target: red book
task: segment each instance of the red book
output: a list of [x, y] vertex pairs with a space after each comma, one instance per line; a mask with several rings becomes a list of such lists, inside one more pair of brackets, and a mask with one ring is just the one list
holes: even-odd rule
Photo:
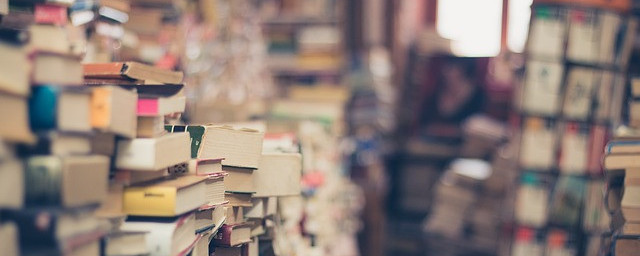
[[67, 12], [67, 7], [55, 5], [41, 4], [36, 4], [34, 8], [34, 17], [35, 23], [42, 24], [61, 25], [65, 25], [68, 19]]
[[214, 237], [213, 240], [216, 246], [228, 247], [232, 247], [244, 244], [251, 242], [251, 226], [247, 223], [241, 223], [237, 224], [231, 225], [226, 225], [221, 226], [218, 232]]

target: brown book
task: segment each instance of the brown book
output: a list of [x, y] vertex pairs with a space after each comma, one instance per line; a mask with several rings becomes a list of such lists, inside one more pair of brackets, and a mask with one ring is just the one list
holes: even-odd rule
[[640, 235], [640, 223], [632, 222], [627, 222], [623, 225], [622, 230], [622, 234], [636, 235]]
[[614, 248], [615, 254], [615, 255], [620, 256], [626, 256], [637, 255], [640, 250], [640, 239], [630, 238], [618, 238], [615, 242]]
[[240, 223], [242, 224], [228, 225], [226, 224], [221, 227], [216, 235], [214, 236], [213, 240], [216, 246], [225, 247], [232, 247], [251, 242], [251, 226], [247, 223]]
[[83, 65], [85, 78], [95, 79], [93, 78], [114, 79], [118, 79], [124, 77], [137, 80], [143, 80], [147, 83], [152, 81], [163, 84], [180, 84], [183, 79], [183, 73], [174, 71], [166, 70], [151, 66], [135, 62], [114, 62], [110, 63], [97, 63], [85, 64]]
[[216, 247], [215, 251], [213, 255], [218, 256], [248, 256], [248, 244], [242, 244], [244, 245], [233, 247]]

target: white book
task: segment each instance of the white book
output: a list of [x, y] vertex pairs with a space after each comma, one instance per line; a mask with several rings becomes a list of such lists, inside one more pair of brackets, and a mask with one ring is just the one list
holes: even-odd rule
[[571, 119], [584, 120], [588, 118], [591, 110], [594, 89], [597, 85], [598, 79], [602, 73], [594, 69], [584, 68], [574, 68], [569, 71], [563, 107], [563, 115]]
[[566, 57], [570, 60], [585, 63], [597, 63], [599, 58], [600, 40], [601, 35], [597, 21], [597, 16], [595, 12], [591, 11], [575, 10], [571, 10], [570, 17], [570, 23], [568, 37]]
[[148, 232], [145, 240], [147, 248], [151, 253], [151, 255], [185, 255], [195, 246], [197, 239], [195, 232], [195, 219], [194, 214], [189, 214], [178, 218], [161, 222], [139, 220], [131, 221], [126, 221], [121, 227], [121, 231], [136, 232]]
[[189, 161], [190, 157], [190, 148], [191, 144], [189, 135], [186, 133], [170, 133], [157, 138], [139, 138], [119, 141], [117, 145], [116, 167], [122, 169], [155, 171], [161, 169]]
[[562, 137], [562, 156], [559, 161], [559, 166], [562, 173], [569, 174], [582, 174], [586, 171], [588, 162], [587, 160], [589, 153], [589, 134], [578, 131], [570, 131], [566, 130], [570, 132], [565, 132]]
[[260, 168], [253, 173], [253, 180], [255, 191], [254, 197], [290, 196], [295, 195], [300, 195], [301, 191], [301, 187], [300, 183], [302, 172], [302, 156], [298, 153], [263, 153], [260, 162]]
[[523, 185], [519, 187], [516, 196], [516, 203], [514, 211], [515, 218], [520, 224], [529, 225], [533, 227], [541, 227], [545, 225], [547, 221], [547, 209], [549, 198], [549, 193], [546, 188], [529, 185]]
[[560, 108], [561, 99], [561, 88], [564, 69], [561, 63], [554, 62], [528, 61], [527, 63], [524, 88], [523, 92], [522, 107], [525, 112], [530, 113], [553, 116], [557, 114]]
[[564, 15], [558, 14], [559, 15], [547, 17], [539, 15], [532, 20], [528, 43], [527, 47], [529, 55], [533, 57], [544, 58], [558, 60], [562, 59], [566, 32], [567, 27]]
[[258, 218], [256, 219], [264, 218], [266, 215], [266, 206], [265, 202], [268, 198], [253, 198], [252, 200], [252, 204], [254, 204], [250, 207], [247, 207], [247, 209], [244, 214], [245, 219], [246, 218]]
[[522, 143], [520, 153], [520, 164], [525, 168], [531, 168], [543, 170], [547, 170], [554, 165], [555, 161], [556, 145], [557, 140], [555, 131], [552, 127], [548, 127], [544, 120], [538, 119], [528, 119], [522, 135]]

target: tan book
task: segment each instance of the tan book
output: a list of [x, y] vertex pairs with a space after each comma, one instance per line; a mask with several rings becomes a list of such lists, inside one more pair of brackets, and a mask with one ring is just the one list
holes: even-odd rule
[[51, 156], [37, 156], [31, 157], [26, 160], [25, 182], [26, 192], [25, 201], [27, 205], [40, 206], [47, 205], [69, 207], [75, 207], [102, 203], [106, 199], [108, 187], [109, 159], [104, 156], [91, 155], [87, 156], [67, 156], [63, 157]]
[[609, 154], [604, 157], [604, 168], [608, 170], [624, 169], [633, 168], [640, 168], [640, 154], [634, 153], [621, 153], [617, 154]]
[[255, 192], [254, 197], [261, 197], [284, 196], [299, 195], [301, 192], [301, 186], [300, 182], [302, 173], [302, 156], [298, 153], [263, 153], [260, 162], [260, 168], [256, 171], [253, 174]]
[[83, 81], [82, 65], [78, 57], [71, 55], [61, 54], [46, 52], [38, 52], [34, 57], [33, 64], [32, 83], [37, 84], [73, 85], [82, 85]]
[[137, 138], [149, 138], [158, 137], [162, 135], [166, 132], [164, 128], [164, 116], [137, 116]]
[[2, 106], [0, 109], [0, 133], [0, 138], [8, 142], [16, 142], [31, 143], [35, 141], [35, 137], [31, 132], [29, 124], [27, 99], [22, 97], [1, 93], [0, 94], [0, 102], [2, 102]]
[[18, 238], [19, 240], [18, 231], [18, 227], [12, 222], [0, 223], [0, 241], [3, 241], [0, 244], [0, 255], [7, 256], [16, 256], [20, 255], [19, 245]]
[[227, 200], [229, 205], [232, 206], [250, 207], [253, 205], [251, 200], [252, 196], [252, 193], [236, 192], [225, 192], [225, 200]]
[[47, 25], [36, 24], [29, 27], [30, 37], [28, 46], [30, 51], [43, 51], [61, 54], [71, 54], [71, 43], [68, 38], [69, 38], [67, 31], [63, 27]]
[[232, 206], [227, 204], [225, 207], [226, 215], [226, 219], [225, 223], [229, 225], [239, 224], [240, 223], [244, 223], [245, 221], [244, 215], [244, 211], [243, 207], [237, 206]]
[[96, 131], [92, 137], [91, 146], [91, 153], [108, 156], [113, 156], [115, 152], [115, 136], [113, 133]]
[[[142, 80], [146, 83], [175, 84], [180, 84], [183, 79], [183, 73], [164, 69], [136, 62], [113, 62], [111, 63], [92, 63], [84, 64], [82, 68], [84, 73], [84, 77], [89, 78], [104, 78], [111, 79], [109, 78], [118, 79], [124, 77], [137, 80]], [[131, 15], [130, 18], [135, 19], [136, 15]], [[145, 24], [147, 27], [149, 24]]]
[[0, 62], [0, 92], [8, 93], [19, 96], [26, 96], [29, 94], [30, 90], [29, 76], [31, 68], [31, 62], [29, 61], [25, 47], [5, 43], [0, 41], [0, 56], [2, 56], [3, 61]]
[[249, 192], [247, 193], [255, 192], [255, 188], [254, 184], [255, 180], [253, 176], [255, 172], [255, 169], [235, 167], [223, 166], [222, 170], [228, 174], [225, 178], [225, 191], [242, 192]]
[[0, 162], [0, 208], [11, 209], [19, 209], [23, 207], [24, 201], [24, 194], [25, 190], [24, 185], [24, 169], [23, 164], [19, 161], [9, 160]]
[[91, 107], [91, 126], [103, 132], [109, 132], [129, 138], [135, 138], [137, 131], [137, 118], [136, 114], [137, 108], [137, 95], [135, 92], [126, 90], [116, 86], [103, 86], [92, 88]]
[[190, 161], [190, 147], [191, 143], [188, 134], [184, 133], [173, 133], [154, 138], [141, 138], [122, 140], [117, 143], [116, 158], [115, 164], [117, 168], [122, 169], [145, 171], [154, 171]]

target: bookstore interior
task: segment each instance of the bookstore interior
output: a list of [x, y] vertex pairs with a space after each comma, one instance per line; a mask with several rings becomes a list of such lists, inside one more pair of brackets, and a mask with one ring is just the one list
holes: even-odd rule
[[0, 0], [0, 256], [458, 256], [640, 256], [640, 0]]

